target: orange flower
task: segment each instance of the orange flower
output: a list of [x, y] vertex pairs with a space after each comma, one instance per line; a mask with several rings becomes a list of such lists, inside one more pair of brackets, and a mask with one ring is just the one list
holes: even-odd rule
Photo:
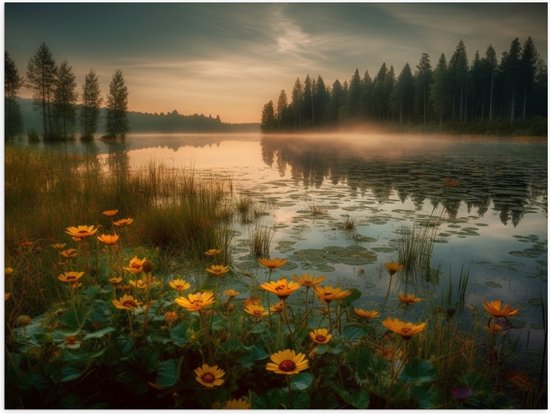
[[496, 317], [507, 317], [516, 315], [519, 311], [518, 309], [514, 309], [507, 303], [503, 308], [501, 300], [496, 300], [492, 301], [484, 301], [483, 305], [485, 309], [491, 316]]
[[189, 311], [200, 311], [204, 308], [214, 303], [214, 296], [213, 292], [209, 291], [199, 292], [194, 294], [190, 294], [186, 297], [179, 297], [175, 299], [175, 302]]
[[334, 300], [340, 300], [345, 298], [351, 295], [351, 291], [347, 290], [343, 290], [339, 288], [330, 286], [322, 286], [315, 288], [315, 291], [320, 300], [325, 301], [323, 302], [329, 303]]
[[214, 256], [218, 255], [222, 253], [222, 250], [220, 249], [210, 249], [205, 252], [205, 255], [210, 256]]
[[109, 279], [109, 283], [112, 285], [116, 285], [120, 284], [123, 280], [123, 278], [121, 277], [113, 277]]
[[177, 291], [181, 291], [186, 290], [190, 288], [190, 284], [187, 282], [181, 279], [176, 279], [174, 280], [173, 280], [168, 283], [170, 287]]
[[332, 336], [327, 329], [323, 328], [319, 328], [309, 332], [309, 337], [316, 343], [321, 344], [325, 344], [329, 342], [331, 340]]
[[390, 276], [403, 269], [404, 267], [403, 265], [395, 262], [389, 262], [384, 264], [390, 275]]
[[301, 287], [299, 284], [291, 281], [289, 282], [286, 278], [282, 278], [281, 280], [268, 282], [262, 284], [261, 287], [262, 288], [277, 295], [281, 299], [286, 299], [289, 295]]
[[234, 399], [227, 401], [223, 407], [223, 409], [250, 409], [251, 407], [250, 403], [246, 400], [243, 398], [239, 398], [241, 399]]
[[59, 280], [66, 283], [73, 283], [79, 280], [84, 274], [84, 272], [79, 272], [69, 271], [71, 272], [66, 272], [62, 274], [58, 275], [58, 280]]
[[116, 215], [117, 214], [119, 210], [105, 210], [107, 211], [103, 211], [102, 214], [108, 217], [112, 217]]
[[127, 283], [132, 286], [139, 289], [144, 289], [148, 286], [147, 285], [144, 280], [139, 279], [137, 280], [131, 280]]
[[284, 301], [280, 301], [279, 303], [274, 304], [270, 306], [270, 312], [273, 313], [279, 313], [283, 311], [284, 307]]
[[244, 309], [246, 313], [247, 313], [257, 318], [268, 316], [269, 314], [265, 309], [263, 306], [259, 305], [249, 304], [250, 305], [246, 305]]
[[124, 294], [121, 298], [112, 300], [113, 305], [118, 309], [123, 310], [127, 310], [132, 311], [138, 308], [142, 303], [132, 296], [130, 295]]
[[113, 222], [113, 225], [117, 227], [124, 227], [129, 225], [133, 223], [134, 220], [131, 218], [124, 218], [126, 219], [121, 219]]
[[303, 274], [299, 276], [297, 275], [293, 275], [292, 278], [295, 282], [299, 283], [302, 286], [310, 287], [314, 288], [325, 280], [326, 277], [324, 276], [315, 277], [315, 276], [307, 274]]
[[130, 261], [128, 267], [123, 267], [123, 269], [129, 272], [136, 274], [141, 273], [143, 270], [143, 264], [146, 262], [147, 258], [139, 259], [138, 260], [137, 256], [134, 256]]
[[418, 297], [417, 297], [413, 294], [409, 294], [405, 296], [404, 294], [400, 293], [399, 296], [399, 300], [406, 305], [413, 304], [420, 302], [422, 299]]
[[168, 323], [170, 324], [178, 320], [178, 316], [176, 312], [174, 311], [168, 311], [164, 313], [164, 320]]
[[90, 226], [84, 225], [80, 225], [78, 226], [71, 226], [66, 229], [65, 233], [69, 234], [71, 237], [81, 239], [93, 236], [98, 230], [95, 226], [91, 225]]
[[399, 335], [404, 339], [407, 340], [416, 334], [422, 332], [425, 328], [427, 324], [425, 323], [415, 324], [408, 322], [402, 321], [398, 319], [392, 319], [388, 317], [383, 323], [384, 326], [391, 331]]
[[271, 362], [266, 363], [266, 370], [279, 374], [286, 375], [294, 375], [308, 368], [308, 361], [304, 354], [300, 353], [296, 354], [295, 350], [286, 349], [270, 355]]
[[272, 270], [276, 269], [285, 265], [288, 261], [289, 260], [277, 258], [261, 258], [257, 260], [260, 264]]
[[233, 289], [227, 289], [229, 290], [225, 290], [223, 293], [230, 298], [233, 298], [239, 295], [241, 293]]
[[106, 245], [112, 246], [113, 245], [118, 241], [119, 237], [118, 235], [110, 235], [104, 234], [97, 237], [97, 239], [101, 242]]
[[66, 258], [73, 258], [77, 257], [77, 250], [73, 248], [69, 248], [58, 253], [62, 256]]
[[56, 244], [51, 244], [51, 248], [52, 247], [55, 249], [63, 249], [66, 245], [66, 243], [54, 243]]
[[378, 311], [372, 310], [366, 310], [359, 308], [354, 308], [354, 312], [359, 316], [370, 320], [371, 319], [379, 318], [380, 314]]
[[229, 266], [219, 265], [213, 265], [205, 269], [207, 272], [215, 276], [221, 276], [226, 273], [230, 270]]
[[244, 301], [245, 306], [246, 305], [250, 304], [261, 305], [261, 301], [258, 297], [252, 296]]

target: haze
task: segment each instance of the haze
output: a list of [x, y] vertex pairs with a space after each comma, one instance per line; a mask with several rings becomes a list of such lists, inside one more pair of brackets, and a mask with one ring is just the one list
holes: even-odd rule
[[[45, 4], [5, 3], [5, 48], [15, 62], [20, 73], [24, 75], [29, 60], [42, 42], [46, 43], [58, 64], [67, 59], [77, 77], [80, 92], [85, 74], [93, 68], [99, 76], [103, 96], [107, 93], [110, 80], [116, 69], [122, 70], [129, 90], [129, 110], [145, 112], [168, 112], [175, 109], [183, 114], [219, 115], [224, 123], [259, 122], [262, 106], [284, 89], [289, 93], [297, 77], [321, 75], [328, 86], [336, 79], [349, 80], [357, 67], [362, 75], [367, 69], [373, 77], [383, 62], [394, 67], [398, 74], [407, 62], [414, 69], [423, 52], [429, 53], [433, 67], [443, 52], [450, 59], [460, 38], [464, 41], [470, 63], [477, 49], [483, 55], [488, 45], [493, 44], [499, 59], [516, 36], [523, 43], [530, 35], [542, 59], [547, 62], [547, 3], [428, 4], [354, 3], [342, 4], [320, 3], [229, 3], [207, 4], [185, 3], [151, 4], [138, 3], [100, 4]], [[19, 96], [30, 97], [30, 93], [22, 88]]]

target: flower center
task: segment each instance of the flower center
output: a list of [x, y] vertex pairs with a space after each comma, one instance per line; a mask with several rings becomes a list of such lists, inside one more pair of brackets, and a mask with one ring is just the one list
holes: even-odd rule
[[293, 361], [289, 360], [284, 360], [279, 364], [279, 368], [281, 371], [288, 372], [293, 371], [296, 367], [295, 363]]
[[71, 281], [76, 280], [76, 277], [73, 275], [66, 275], [66, 280]]
[[123, 306], [132, 308], [136, 308], [137, 306], [135, 302], [130, 300], [128, 300], [123, 302]]
[[317, 335], [315, 338], [317, 342], [326, 342], [326, 337], [323, 335]]
[[401, 329], [402, 333], [407, 334], [411, 331], [412, 331], [412, 329], [408, 327], [404, 327]]
[[208, 372], [205, 372], [201, 377], [202, 381], [206, 383], [212, 383], [215, 381], [215, 377], [212, 373]]

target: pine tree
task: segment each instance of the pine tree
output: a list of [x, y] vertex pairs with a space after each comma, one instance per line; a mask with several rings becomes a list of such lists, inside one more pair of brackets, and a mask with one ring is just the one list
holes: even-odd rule
[[417, 70], [415, 76], [415, 114], [419, 116], [422, 120], [423, 124], [426, 124], [430, 110], [429, 99], [429, 93], [433, 78], [433, 73], [430, 61], [430, 57], [427, 53], [423, 53], [419, 62], [416, 68]]
[[465, 121], [465, 115], [466, 97], [468, 74], [468, 64], [465, 46], [462, 40], [460, 40], [452, 57], [449, 62], [449, 72], [452, 82], [451, 86], [452, 106], [452, 115], [454, 119], [457, 114], [460, 121]]
[[19, 74], [14, 61], [10, 57], [7, 51], [5, 53], [5, 139], [11, 138], [22, 132], [22, 119], [20, 109], [16, 99], [17, 91], [23, 84], [23, 80]]
[[356, 69], [350, 81], [349, 86], [349, 91], [347, 99], [347, 113], [349, 118], [353, 120], [358, 120], [360, 112], [361, 88], [361, 80], [358, 69]]
[[72, 73], [72, 68], [67, 62], [63, 62], [59, 67], [56, 79], [53, 103], [53, 113], [55, 121], [55, 135], [59, 138], [66, 139], [74, 132], [74, 128], [76, 121], [76, 110], [75, 106], [77, 102], [78, 96], [76, 89], [76, 76]]
[[523, 90], [522, 119], [526, 118], [528, 102], [532, 95], [533, 91], [535, 71], [536, 71], [536, 66], [538, 59], [538, 55], [531, 37], [528, 37], [525, 43], [524, 43], [520, 61], [521, 74], [521, 86]]
[[100, 107], [102, 100], [100, 95], [99, 80], [97, 76], [93, 70], [91, 70], [86, 76], [83, 88], [82, 101], [82, 106], [80, 114], [81, 136], [84, 139], [92, 139], [97, 129], [98, 121], [99, 119]]
[[450, 85], [450, 81], [446, 59], [444, 54], [442, 54], [434, 71], [433, 82], [430, 92], [430, 99], [438, 115], [440, 125], [442, 124], [444, 119], [447, 115], [449, 110], [450, 92], [451, 90]]
[[298, 77], [297, 78], [292, 91], [292, 101], [290, 113], [292, 114], [293, 121], [292, 124], [294, 127], [301, 128], [303, 123], [302, 116], [304, 100], [304, 94], [302, 85]]
[[404, 120], [410, 120], [413, 111], [414, 95], [415, 85], [413, 76], [409, 64], [407, 63], [401, 72], [393, 89], [391, 97], [391, 104], [393, 112], [398, 114], [399, 124], [402, 124]]
[[501, 82], [507, 95], [507, 105], [509, 109], [509, 117], [510, 123], [513, 123], [516, 117], [517, 111], [517, 99], [521, 89], [521, 45], [518, 38], [516, 38], [512, 41], [509, 52], [504, 52], [499, 69], [499, 73]]
[[129, 129], [127, 114], [128, 98], [128, 91], [121, 71], [117, 70], [113, 76], [110, 84], [109, 93], [107, 97], [107, 123], [106, 128], [108, 137], [115, 138], [119, 136], [123, 138]]
[[53, 124], [52, 103], [55, 86], [57, 71], [57, 67], [51, 53], [44, 42], [42, 43], [35, 55], [30, 60], [28, 64], [26, 76], [29, 88], [35, 93], [33, 94], [35, 106], [40, 108], [42, 113], [43, 131], [43, 135], [46, 140], [52, 139], [53, 135]]
[[361, 117], [364, 121], [368, 119], [372, 116], [373, 110], [373, 82], [367, 70], [364, 75], [363, 79], [361, 83], [362, 89], [361, 88], [360, 107], [360, 111]]
[[275, 117], [273, 101], [270, 100], [267, 104], [265, 104], [262, 112], [261, 125], [261, 130], [264, 131], [269, 131], [274, 129], [275, 123]]
[[277, 109], [275, 117], [279, 129], [285, 129], [289, 126], [287, 125], [288, 119], [288, 106], [286, 92], [283, 90], [281, 90], [278, 101], [277, 105]]
[[498, 64], [495, 51], [492, 45], [489, 45], [486, 51], [485, 56], [482, 60], [483, 81], [485, 85], [486, 95], [486, 100], [488, 100], [489, 108], [489, 120], [493, 119], [494, 108], [493, 110], [494, 103], [493, 101], [494, 97], [495, 78]]

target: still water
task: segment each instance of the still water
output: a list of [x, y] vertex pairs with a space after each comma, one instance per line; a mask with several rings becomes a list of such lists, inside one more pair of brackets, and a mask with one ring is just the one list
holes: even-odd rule
[[371, 309], [383, 304], [389, 283], [382, 263], [399, 260], [398, 247], [403, 235], [415, 230], [434, 237], [430, 277], [417, 277], [414, 284], [407, 278], [398, 279], [388, 300], [389, 306], [396, 306], [398, 292], [412, 293], [427, 299], [414, 309], [421, 314], [431, 312], [437, 306], [453, 306], [457, 300], [459, 275], [469, 274], [464, 300], [468, 320], [476, 310], [482, 314], [482, 300], [500, 299], [521, 311], [513, 323], [517, 333], [532, 344], [541, 343], [544, 334], [541, 301], [546, 309], [547, 295], [547, 145], [545, 140], [527, 139], [465, 138], [357, 135], [279, 136], [255, 134], [215, 135], [129, 135], [123, 143], [111, 144], [97, 140], [90, 144], [73, 143], [63, 144], [64, 149], [98, 154], [101, 158], [124, 150], [131, 168], [137, 169], [153, 162], [175, 167], [193, 168], [200, 175], [231, 178], [238, 197], [252, 198], [256, 215], [252, 220], [235, 220], [232, 257], [236, 270], [261, 273], [250, 251], [250, 238], [254, 231], [266, 228], [272, 235], [270, 256], [287, 258], [290, 262], [279, 275], [307, 273], [327, 276], [328, 284], [356, 288], [364, 293], [356, 305]]

